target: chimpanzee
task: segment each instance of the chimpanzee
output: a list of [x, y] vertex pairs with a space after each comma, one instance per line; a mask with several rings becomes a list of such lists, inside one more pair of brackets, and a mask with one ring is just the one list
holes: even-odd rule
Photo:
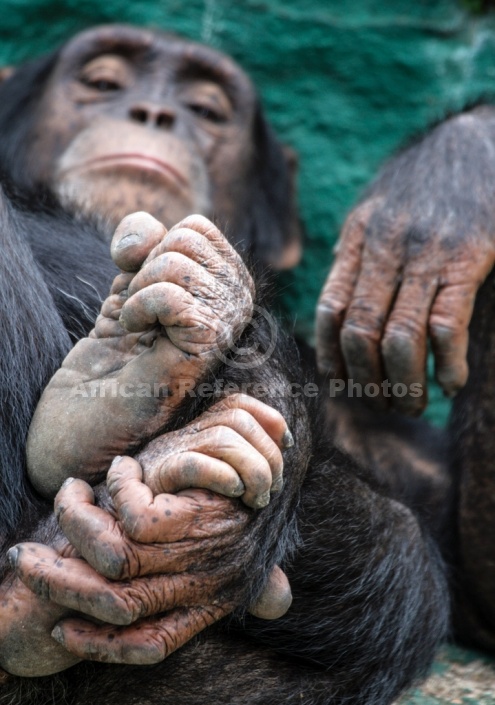
[[[448, 626], [448, 591], [443, 561], [431, 533], [440, 533], [445, 515], [429, 517], [430, 505], [407, 507], [402, 490], [393, 495], [388, 484], [335, 448], [326, 436], [317, 400], [286, 391], [303, 378], [295, 345], [280, 329], [271, 355], [274, 327], [263, 313], [264, 285], [250, 276], [217, 227], [249, 258], [271, 266], [294, 263], [298, 249], [290, 160], [267, 126], [250, 82], [234, 62], [210, 49], [159, 33], [115, 25], [84, 32], [50, 56], [19, 68], [0, 89], [1, 218], [0, 301], [3, 326], [1, 365], [2, 554], [16, 544], [3, 571], [0, 664], [8, 672], [1, 693], [5, 702], [132, 703], [387, 703], [424, 672]], [[54, 473], [56, 487], [65, 473], [65, 460], [75, 458], [79, 476], [96, 482], [102, 474], [100, 450], [137, 455], [116, 460], [108, 475], [108, 487], [91, 488], [82, 478], [65, 483], [57, 497], [56, 512], [27, 482], [25, 445], [30, 424], [41, 393], [58, 368], [86, 382], [129, 372], [129, 381], [156, 378], [166, 391], [157, 397], [132, 398], [128, 407], [110, 397], [107, 418], [82, 395], [80, 405], [58, 394], [56, 375], [32, 428], [30, 469], [40, 490], [52, 467], [39, 472], [43, 446], [63, 459]], [[178, 394], [174, 380], [187, 378], [196, 386], [221, 381], [238, 388], [249, 382], [249, 394], [222, 398]], [[200, 481], [194, 463], [186, 491], [166, 476], [177, 448], [204, 456]], [[124, 221], [114, 240], [114, 262], [129, 274], [119, 274], [109, 255], [109, 240], [120, 218], [135, 210], [147, 211], [172, 230], [168, 236], [154, 220]], [[202, 488], [208, 459], [225, 462], [227, 474], [216, 486], [229, 498]], [[198, 447], [197, 435], [215, 428], [217, 437]], [[286, 574], [292, 590], [292, 606], [280, 605], [287, 592]], [[241, 449], [258, 464], [242, 468]], [[156, 351], [166, 349], [172, 362], [157, 361]], [[229, 443], [232, 456], [214, 452]], [[75, 431], [76, 444], [65, 434], [67, 426]], [[191, 323], [189, 308], [201, 314]], [[255, 325], [245, 325], [252, 309]], [[239, 356], [249, 350], [248, 366]]]
[[[444, 120], [389, 160], [348, 218], [342, 232], [335, 263], [320, 297], [317, 320], [318, 356], [321, 371], [336, 377], [350, 378], [362, 386], [373, 383], [380, 391], [398, 383], [409, 389], [414, 381], [425, 387], [427, 348], [429, 339], [435, 359], [437, 379], [447, 396], [455, 397], [448, 431], [431, 433], [419, 420], [410, 419], [405, 423], [382, 409], [390, 408], [414, 416], [425, 408], [427, 396], [381, 394], [367, 400], [375, 407], [371, 412], [345, 398], [332, 412], [334, 425], [340, 428], [343, 447], [397, 485], [411, 484], [413, 477], [429, 477], [438, 511], [451, 513], [448, 551], [454, 606], [454, 629], [463, 639], [492, 650], [495, 646], [495, 565], [492, 541], [495, 517], [495, 366], [493, 361], [495, 297], [495, 259], [495, 220], [493, 216], [493, 192], [495, 181], [495, 108], [480, 103]], [[427, 457], [421, 452], [426, 440], [428, 447]], [[451, 506], [446, 499], [453, 492]], [[407, 466], [406, 477], [400, 470]]]

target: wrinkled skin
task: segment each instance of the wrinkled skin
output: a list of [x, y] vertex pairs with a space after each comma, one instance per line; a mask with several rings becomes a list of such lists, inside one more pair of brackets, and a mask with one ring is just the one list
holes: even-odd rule
[[[292, 266], [299, 256], [295, 210], [287, 198], [286, 159], [261, 116], [257, 96], [247, 76], [227, 57], [193, 43], [152, 32], [119, 26], [98, 28], [81, 34], [62, 49], [45, 83], [32, 118], [16, 122], [21, 132], [10, 169], [13, 180], [29, 189], [47, 186], [69, 212], [97, 219], [103, 236], [109, 239], [112, 229], [131, 209], [145, 209], [170, 227], [195, 210], [228, 224], [230, 237], [275, 266]], [[143, 213], [123, 224], [113, 244], [113, 259], [126, 274], [119, 277], [92, 334], [72, 354], [48, 390], [32, 429], [30, 459], [31, 475], [40, 492], [52, 496], [68, 474], [79, 475], [93, 481], [104, 474], [115, 454], [133, 451], [164, 426], [181, 401], [181, 382], [189, 389], [219, 362], [215, 354], [225, 351], [249, 319], [254, 294], [252, 280], [237, 254], [213, 226], [200, 217], [180, 223], [164, 240], [165, 227]], [[279, 447], [286, 430], [282, 417], [245, 399], [237, 408], [222, 407], [222, 419], [205, 418], [189, 449], [182, 445], [190, 473], [192, 451], [196, 456], [195, 483], [239, 497], [250, 506], [266, 505], [272, 489], [280, 489], [282, 465]], [[172, 393], [164, 396], [103, 399], [98, 411], [93, 399], [69, 394], [87, 382], [103, 385], [111, 379], [122, 385], [155, 385]], [[275, 567], [261, 600], [251, 607], [262, 617], [273, 617], [287, 609], [290, 592], [284, 574]], [[31, 605], [20, 585], [19, 598], [27, 604], [25, 622], [44, 636], [59, 608], [45, 610], [36, 602]], [[5, 634], [19, 634], [13, 600], [8, 599], [3, 622]], [[270, 167], [268, 189], [260, 175], [258, 151]], [[159, 440], [144, 468], [152, 478]], [[283, 186], [276, 194], [271, 169], [280, 170]], [[135, 277], [153, 246], [159, 247]], [[47, 463], [46, 448], [59, 456]], [[233, 574], [237, 569], [236, 560], [226, 561]], [[17, 658], [17, 668], [33, 675]], [[224, 448], [230, 462], [217, 457]], [[207, 548], [200, 554], [208, 564]], [[61, 434], [61, 419], [68, 433]], [[166, 309], [172, 299], [175, 310]]]
[[453, 396], [465, 385], [468, 373], [467, 361], [468, 329], [477, 292], [495, 263], [495, 229], [491, 203], [491, 190], [495, 168], [485, 140], [493, 140], [495, 125], [493, 108], [481, 108], [446, 121], [424, 138], [423, 142], [408, 149], [390, 162], [346, 221], [337, 247], [335, 263], [320, 297], [317, 319], [317, 349], [320, 370], [338, 378], [350, 378], [364, 385], [370, 383], [381, 384], [386, 378], [392, 384], [421, 383], [424, 393], [419, 396], [379, 396], [369, 401], [384, 408], [390, 406], [405, 414], [420, 414], [427, 403], [426, 384], [427, 342], [431, 342], [436, 364], [436, 376], [446, 395]]
[[282, 416], [274, 409], [251, 397], [241, 394], [232, 394], [218, 402], [183, 429], [169, 433], [150, 442], [142, 460], [144, 483], [154, 495], [175, 492], [192, 487], [208, 489], [226, 496], [239, 496], [246, 505], [256, 509], [269, 504], [270, 493], [280, 491], [283, 486], [283, 457], [281, 451], [293, 445], [293, 439]]
[[[119, 528], [107, 529], [109, 518], [102, 509], [82, 511], [94, 498], [88, 485], [76, 495], [79, 504], [76, 521], [64, 520], [63, 502], [59, 495], [55, 505], [63, 533], [89, 564], [77, 559], [72, 570], [63, 561], [60, 586], [41, 585], [37, 567], [50, 559], [59, 566], [59, 549], [30, 544], [14, 549], [21, 565], [18, 575], [54, 604], [48, 612], [26, 598], [24, 586], [8, 587], [8, 614], [12, 600], [18, 593], [30, 622], [35, 625], [33, 640], [47, 635], [47, 620], [59, 621], [61, 605], [117, 625], [169, 610], [177, 604], [181, 619], [171, 610], [163, 626], [164, 634], [175, 619], [172, 640], [151, 657], [131, 655], [147, 648], [147, 631], [140, 622], [137, 633], [128, 630], [105, 652], [93, 628], [85, 630], [79, 647], [69, 637], [66, 644], [71, 653], [86, 659], [95, 653], [99, 659], [143, 663], [161, 659], [206, 626], [229, 613], [240, 601], [220, 602], [218, 594], [223, 579], [233, 580], [228, 570], [219, 569], [210, 586], [201, 574], [195, 577], [192, 599], [187, 589], [192, 579], [178, 552], [167, 550], [167, 560], [163, 562], [163, 545], [201, 539], [220, 547], [216, 523], [227, 542], [222, 551], [222, 565], [229, 565], [226, 545], [240, 547], [246, 515], [236, 517], [241, 530], [235, 531], [235, 506], [231, 506], [232, 521], [221, 521], [223, 506], [211, 495], [208, 503], [184, 503], [184, 495], [171, 494], [190, 487], [207, 488], [228, 496], [242, 496], [245, 505], [259, 508], [269, 503], [270, 492], [282, 489], [283, 449], [294, 442], [284, 420], [277, 411], [246, 395], [233, 395], [217, 403], [186, 428], [161, 436], [151, 442], [140, 456], [144, 471], [130, 457], [131, 472], [118, 474], [113, 465], [106, 479]], [[156, 319], [165, 327], [164, 348], [152, 350], [173, 380], [173, 365], [165, 366], [184, 347], [189, 355], [178, 358], [175, 382], [168, 382], [175, 405], [185, 398], [180, 386], [185, 381], [189, 390], [211, 364], [213, 353], [239, 335], [249, 311], [242, 307], [229, 308], [230, 289], [243, 296], [248, 308], [254, 293], [253, 282], [237, 254], [210, 221], [194, 215], [167, 234], [162, 226], [144, 213], [126, 218], [117, 231], [111, 247], [117, 264], [139, 273], [117, 277], [93, 332], [76, 346], [46, 389], [35, 414], [28, 449], [29, 470], [34, 483], [45, 492], [64, 478], [53, 469], [71, 474], [75, 447], [81, 451], [79, 476], [93, 479], [110, 458], [130, 447], [128, 439], [122, 439], [122, 428], [129, 428], [139, 442], [143, 433], [167, 422], [156, 410], [152, 416], [145, 398], [143, 409], [123, 406], [108, 412], [108, 398], [100, 396], [87, 398], [89, 412], [59, 413], [70, 406], [75, 388], [87, 379], [79, 377], [81, 362], [94, 380], [95, 369], [104, 380], [105, 364], [114, 375], [119, 353], [124, 363], [134, 365], [127, 379], [156, 382], [149, 362], [138, 346], [147, 334], [154, 343], [160, 334]], [[254, 613], [264, 618], [273, 618], [286, 611], [290, 603], [290, 591], [284, 573], [276, 568]], [[139, 606], [126, 617], [112, 615], [108, 602], [109, 583], [98, 576], [124, 581], [140, 576], [130, 588]], [[44, 646], [49, 670], [73, 664], [71, 655], [65, 661], [49, 640]], [[7, 668], [21, 674], [33, 668], [28, 654], [21, 656], [16, 648], [14, 664], [7, 658]], [[125, 542], [133, 542], [136, 566], [122, 564], [107, 548], [111, 543], [117, 553], [129, 555]], [[170, 266], [166, 259], [182, 248], [200, 260], [203, 269], [184, 256]], [[59, 419], [56, 429], [57, 436], [70, 439], [70, 450], [62, 452], [52, 438], [54, 419]], [[170, 311], [171, 301], [189, 294], [187, 309], [178, 304], [178, 315]], [[156, 557], [147, 559], [141, 544], [160, 544]], [[138, 342], [119, 323], [119, 319], [141, 331]], [[94, 533], [101, 527], [118, 537], [110, 540]], [[6, 627], [4, 642], [9, 645], [18, 638]], [[193, 599], [202, 600], [193, 613], [184, 612]], [[32, 563], [22, 570], [22, 557], [27, 554]], [[103, 443], [112, 443], [109, 451], [95, 440], [97, 432]], [[205, 550], [204, 545], [193, 557], [196, 563]], [[215, 599], [208, 616], [205, 601]], [[216, 291], [214, 275], [225, 290]], [[170, 576], [171, 567], [180, 574], [174, 581]], [[119, 585], [109, 591], [114, 602]], [[135, 295], [144, 291], [144, 299], [136, 302]], [[63, 545], [62, 554], [70, 551], [68, 543]], [[44, 461], [41, 469], [32, 458]], [[69, 426], [60, 427], [61, 417]], [[197, 367], [187, 364], [192, 357]], [[155, 574], [155, 579], [138, 579]], [[100, 640], [108, 645], [108, 635]], [[125, 284], [125, 297], [119, 295]]]
[[[12, 550], [11, 557], [15, 559], [18, 577], [13, 586], [6, 585], [7, 611], [16, 609], [17, 625], [4, 630], [2, 642], [2, 665], [10, 672], [22, 675], [45, 675], [68, 667], [82, 658], [131, 663], [153, 663], [161, 660], [203, 628], [232, 611], [236, 603], [220, 595], [225, 575], [202, 576], [195, 566], [211, 540], [222, 550], [236, 549], [248, 515], [242, 519], [235, 506], [202, 491], [188, 491], [169, 497], [176, 525], [171, 543], [166, 542], [166, 527], [162, 527], [162, 543], [143, 544], [135, 541], [125, 533], [116, 514], [93, 507], [94, 496], [90, 486], [79, 479], [63, 487], [57, 498], [56, 509], [62, 531], [69, 536], [76, 553], [66, 540], [55, 548], [27, 542]], [[70, 616], [75, 611], [114, 625], [128, 625], [140, 619], [136, 626], [119, 629], [103, 625], [97, 626], [76, 616], [62, 622], [52, 631], [61, 618]], [[130, 478], [139, 473], [139, 464], [130, 458], [119, 463], [130, 465]], [[139, 499], [126, 510], [138, 512], [143, 510]], [[97, 565], [98, 573], [80, 558], [81, 554]], [[196, 530], [195, 517], [201, 516], [201, 530]], [[39, 600], [21, 583], [20, 578], [38, 595]], [[166, 611], [166, 615], [160, 618], [144, 619]], [[79, 530], [89, 514], [84, 534]], [[182, 527], [181, 540], [177, 541], [178, 527]]]
[[[279, 205], [286, 210], [284, 232], [280, 233], [271, 213], [253, 214], [254, 166], [258, 157], [255, 150], [260, 128], [258, 99], [250, 79], [230, 58], [207, 47], [166, 34], [116, 25], [96, 28], [79, 34], [63, 48], [37, 110], [37, 127], [26, 141], [26, 150], [37, 155], [29, 164], [29, 182], [49, 185], [68, 209], [100, 219], [110, 238], [120, 220], [133, 211], [147, 211], [169, 228], [195, 211], [214, 219], [215, 223], [246, 249], [253, 245], [253, 217], [262, 217], [266, 235], [259, 254], [275, 268], [288, 268], [297, 264], [301, 254], [296, 212], [284, 198]], [[283, 159], [293, 163], [292, 152]]]
[[[94, 507], [94, 493], [85, 482], [69, 479], [57, 496], [54, 509], [60, 525], [51, 545], [21, 544], [8, 554], [18, 577], [2, 585], [2, 637], [0, 641], [0, 661], [8, 671], [21, 675], [46, 674], [69, 667], [81, 658], [130, 663], [153, 663], [162, 659], [208, 625], [232, 611], [244, 598], [243, 586], [236, 583], [237, 556], [240, 549], [246, 561], [252, 551], [246, 527], [250, 520], [249, 512], [239, 510], [236, 504], [209, 492], [184, 489], [183, 460], [193, 452], [198, 469], [189, 485], [224, 490], [237, 486], [242, 476], [247, 493], [260, 484], [270, 487], [273, 472], [280, 490], [282, 458], [279, 448], [287, 446], [287, 427], [281, 415], [261, 402], [242, 395], [234, 395], [219, 402], [184, 429], [160, 436], [138, 455], [140, 463], [130, 458], [117, 458], [106, 477], [110, 496], [102, 502], [109, 511]], [[279, 617], [291, 604], [290, 588], [283, 572], [275, 567], [257, 604], [252, 606], [252, 613], [267, 620]], [[58, 622], [71, 614], [68, 609], [116, 626], [140, 622], [135, 626], [117, 630], [77, 619]], [[217, 460], [224, 439], [229, 445], [228, 462]], [[211, 553], [222, 557], [213, 574], [210, 568]], [[142, 619], [167, 611], [167, 615], [158, 619]], [[258, 465], [248, 463], [250, 456], [259, 455]], [[50, 634], [66, 647], [64, 651], [50, 638]], [[201, 572], [202, 559], [206, 556], [205, 573]], [[171, 448], [178, 452], [167, 461]]]
[[[65, 47], [42, 100], [39, 122], [43, 125], [43, 133], [35, 137], [31, 146], [38, 158], [31, 177], [52, 184], [64, 202], [75, 202], [78, 207], [110, 216], [114, 227], [131, 211], [145, 210], [169, 227], [196, 210], [209, 217], [214, 212], [222, 212], [227, 220], [237, 218], [236, 213], [247, 174], [241, 171], [250, 164], [250, 144], [243, 138], [252, 121], [256, 98], [250, 81], [229, 59], [205, 47], [157, 33], [142, 31], [137, 40], [134, 28], [109, 27], [83, 32]], [[119, 189], [113, 188], [118, 179]]]
[[[27, 449], [29, 473], [34, 486], [45, 495], [53, 495], [68, 476], [100, 479], [115, 456], [131, 450], [165, 426], [173, 411], [184, 399], [184, 390], [195, 386], [244, 328], [252, 313], [254, 284], [241, 259], [213, 224], [201, 216], [191, 216], [167, 233], [161, 224], [145, 214], [136, 214], [124, 220], [116, 232], [112, 247], [116, 264], [135, 269], [129, 251], [143, 220], [145, 245], [139, 243], [138, 253], [150, 252], [138, 274], [118, 276], [90, 335], [74, 347], [43, 393], [31, 426]], [[91, 384], [96, 390], [96, 397], [90, 391]]]
[[[94, 665], [92, 678], [79, 664], [66, 680], [71, 703], [121, 702], [238, 705], [273, 703], [316, 705], [345, 701], [380, 705], [394, 700], [403, 688], [425, 671], [447, 624], [446, 584], [436, 548], [416, 513], [322, 438], [320, 420], [310, 399], [287, 396], [285, 383], [301, 379], [298, 354], [281, 332], [271, 358], [247, 371], [224, 365], [227, 382], [259, 381], [270, 390], [267, 400], [284, 417], [297, 442], [284, 451], [284, 486], [261, 511], [253, 511], [235, 499], [210, 500], [211, 495], [188, 490], [169, 498], [174, 508], [163, 511], [167, 495], [156, 495], [141, 483], [141, 468], [126, 457], [109, 474], [117, 508], [104, 503], [95, 509], [91, 487], [78, 479], [62, 489], [59, 517], [65, 531], [86, 561], [73, 554], [58, 558], [47, 546], [57, 549], [55, 526], [36, 533], [24, 525], [15, 535], [34, 542], [11, 555], [21, 578], [35, 590], [23, 622], [12, 610], [3, 621], [15, 644], [46, 617], [36, 636], [37, 654], [25, 650], [27, 675], [62, 669], [59, 659], [88, 656], [93, 659], [141, 663], [160, 659], [223, 610], [239, 605], [239, 620], [217, 623], [152, 669]], [[188, 208], [192, 198], [177, 189], [180, 161], [166, 159], [177, 151], [164, 135], [190, 131], [180, 147], [200, 153], [204, 135], [191, 107], [176, 100], [191, 74], [178, 70], [192, 60], [193, 73], [229, 91], [237, 133], [230, 116], [223, 115], [221, 135], [202, 164], [207, 168], [225, 148], [235, 155], [204, 190], [201, 184], [205, 171], [192, 155], [184, 154], [184, 170], [201, 203], [226, 198], [229, 238], [243, 243], [265, 264], [281, 262], [280, 233], [289, 234], [293, 207], [284, 160], [254, 105], [243, 112], [243, 83], [217, 54], [128, 28], [103, 28], [69, 43], [55, 63], [26, 88], [40, 85], [32, 114], [43, 118], [24, 139], [16, 138], [14, 181], [19, 186], [37, 149], [41, 150], [38, 180], [47, 181], [68, 207], [78, 211], [85, 251], [61, 227], [74, 225], [67, 213], [60, 221], [41, 210], [23, 220], [18, 213], [1, 231], [0, 300], [14, 345], [32, 354], [31, 338], [41, 354], [16, 377], [8, 376], [11, 359], [0, 359], [1, 374], [41, 390], [40, 364], [47, 359], [62, 360], [63, 341], [50, 359], [52, 331], [80, 337], [81, 311], [72, 304], [87, 303], [86, 280], [100, 288], [105, 277], [92, 277], [99, 249], [80, 212], [93, 214], [91, 199], [100, 215], [117, 221], [122, 201], [149, 210], [168, 226], [181, 218], [173, 208]], [[106, 72], [116, 53], [131, 67], [158, 80], [119, 84], [113, 76], [87, 76], [95, 59], [103, 54]], [[271, 622], [252, 620], [244, 614], [252, 604], [256, 614], [274, 608], [262, 593], [284, 594], [284, 579], [276, 564], [287, 570], [294, 595], [293, 607]], [[100, 615], [108, 610], [121, 627], [74, 623], [63, 604]], [[205, 424], [195, 436], [210, 431], [197, 401], [177, 410], [173, 433], [189, 422]], [[262, 352], [271, 341], [271, 332], [261, 316], [241, 339]], [[220, 427], [236, 433], [244, 453], [248, 425], [218, 407]], [[102, 125], [107, 120], [110, 147], [132, 134], [140, 151], [104, 152]], [[150, 134], [161, 134], [170, 152], [159, 152], [158, 164], [149, 158]], [[3, 693], [20, 703], [27, 679], [14, 679]], [[206, 578], [201, 599], [193, 585], [181, 583], [183, 571]], [[201, 533], [200, 543], [176, 533], [177, 545], [167, 544], [170, 528]], [[151, 572], [165, 565], [164, 543], [176, 558], [167, 577]], [[170, 192], [150, 199], [151, 170]], [[33, 290], [38, 298], [37, 317], [22, 314]], [[48, 634], [59, 619], [54, 635], [74, 652], [68, 657]], [[17, 114], [7, 122], [0, 102], [0, 125], [24, 126]], [[142, 185], [143, 203], [131, 200], [130, 183]], [[89, 172], [97, 175], [99, 190], [82, 189]], [[17, 275], [16, 288], [3, 287], [8, 266]], [[150, 482], [164, 482], [158, 458], [156, 476], [149, 472]], [[135, 541], [134, 529], [140, 538], [163, 538], [162, 544]], [[227, 134], [242, 136], [242, 148], [231, 145]], [[91, 270], [81, 278], [81, 260], [91, 261]], [[85, 148], [93, 158], [90, 164], [80, 164]], [[268, 462], [272, 483], [280, 466]], [[203, 533], [202, 514], [214, 520]], [[199, 446], [191, 435], [184, 453]], [[174, 121], [168, 112], [169, 100], [177, 108]], [[47, 690], [60, 680], [42, 679]], [[259, 433], [248, 442], [258, 451]], [[166, 622], [160, 609], [173, 606]], [[24, 149], [32, 149], [29, 160], [20, 158]], [[230, 530], [232, 518], [243, 531]], [[149, 593], [147, 579], [158, 588]], [[247, 495], [251, 482], [243, 475]], [[259, 413], [244, 408], [255, 420]], [[230, 466], [242, 476], [241, 465]], [[86, 134], [83, 146], [77, 135]]]
[[[452, 582], [454, 628], [462, 640], [491, 650], [495, 648], [494, 574], [493, 551], [494, 512], [495, 346], [494, 310], [495, 220], [493, 212], [493, 185], [495, 181], [495, 109], [485, 104], [448, 119], [390, 161], [346, 220], [337, 248], [335, 263], [320, 297], [317, 320], [318, 358], [321, 371], [336, 377], [348, 376], [363, 384], [381, 383], [382, 379], [408, 384], [419, 380], [425, 389], [427, 344], [431, 342], [437, 379], [447, 396], [455, 396], [449, 429], [436, 432], [434, 440], [425, 423], [409, 421], [409, 432], [404, 435], [395, 416], [391, 427], [384, 413], [379, 416], [344, 399], [331, 409], [333, 424], [339, 428], [339, 441], [353, 456], [376, 464], [379, 475], [391, 476], [399, 486], [405, 481], [396, 467], [398, 459], [422, 479], [418, 487], [429, 486], [426, 494], [415, 499], [423, 512], [436, 494], [439, 508], [432, 515], [449, 511], [447, 497], [456, 495], [451, 536], [438, 535], [454, 577]], [[370, 399], [366, 402], [412, 415], [420, 414], [428, 401], [426, 393], [417, 399], [410, 396]], [[406, 439], [416, 434], [415, 444], [434, 441], [433, 464]], [[411, 473], [404, 478], [411, 488]]]

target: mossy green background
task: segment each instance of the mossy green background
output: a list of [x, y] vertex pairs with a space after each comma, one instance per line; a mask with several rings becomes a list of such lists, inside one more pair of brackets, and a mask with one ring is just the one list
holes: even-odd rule
[[[300, 155], [300, 205], [307, 232], [307, 245], [302, 265], [281, 279], [285, 312], [294, 319], [297, 331], [310, 339], [313, 328], [313, 312], [318, 293], [330, 263], [333, 242], [346, 213], [385, 157], [409, 138], [446, 113], [492, 90], [495, 82], [495, 16], [471, 14], [460, 0], [394, 0], [245, 0], [237, 3], [230, 0], [134, 0], [0, 0], [0, 62], [17, 62], [51, 49], [75, 32], [92, 24], [118, 21], [168, 29], [207, 43], [234, 56], [253, 78], [262, 95], [266, 109], [282, 139], [294, 146]], [[435, 387], [427, 414], [439, 422], [445, 417], [446, 405]]]
[[[229, 0], [134, 0], [0, 0], [0, 63], [18, 62], [51, 49], [75, 32], [93, 24], [118, 21], [162, 28], [208, 43], [234, 56], [253, 78], [263, 98], [266, 109], [281, 138], [296, 148], [300, 156], [300, 205], [307, 232], [307, 245], [302, 265], [281, 278], [284, 306], [299, 333], [311, 337], [315, 302], [331, 259], [332, 245], [346, 213], [386, 156], [433, 121], [482, 95], [495, 93], [495, 15], [474, 15], [466, 9], [468, 4], [449, 0], [251, 0], [236, 2]], [[428, 413], [437, 422], [445, 418], [446, 406], [435, 389]], [[423, 698], [417, 691], [407, 703], [445, 703], [453, 700]], [[495, 703], [494, 689], [488, 684], [488, 694], [478, 702]], [[468, 695], [454, 702], [477, 702]], [[460, 653], [450, 651], [452, 664]], [[435, 669], [449, 668], [441, 660]], [[463, 659], [476, 658], [464, 652]]]

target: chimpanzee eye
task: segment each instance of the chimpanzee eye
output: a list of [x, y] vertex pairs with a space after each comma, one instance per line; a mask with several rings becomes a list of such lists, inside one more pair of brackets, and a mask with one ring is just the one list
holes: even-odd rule
[[100, 92], [107, 92], [119, 90], [121, 87], [117, 82], [107, 79], [94, 79], [83, 77], [80, 79], [83, 84]]
[[188, 108], [194, 113], [200, 117], [211, 122], [216, 123], [220, 123], [225, 122], [225, 116], [219, 112], [211, 108], [211, 107], [200, 104], [194, 103], [189, 103]]

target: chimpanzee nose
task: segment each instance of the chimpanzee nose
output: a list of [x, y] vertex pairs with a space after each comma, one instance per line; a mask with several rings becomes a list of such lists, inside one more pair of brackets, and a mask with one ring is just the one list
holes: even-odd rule
[[130, 108], [129, 115], [132, 121], [153, 127], [167, 129], [171, 128], [174, 123], [176, 117], [175, 112], [172, 108], [143, 103]]

